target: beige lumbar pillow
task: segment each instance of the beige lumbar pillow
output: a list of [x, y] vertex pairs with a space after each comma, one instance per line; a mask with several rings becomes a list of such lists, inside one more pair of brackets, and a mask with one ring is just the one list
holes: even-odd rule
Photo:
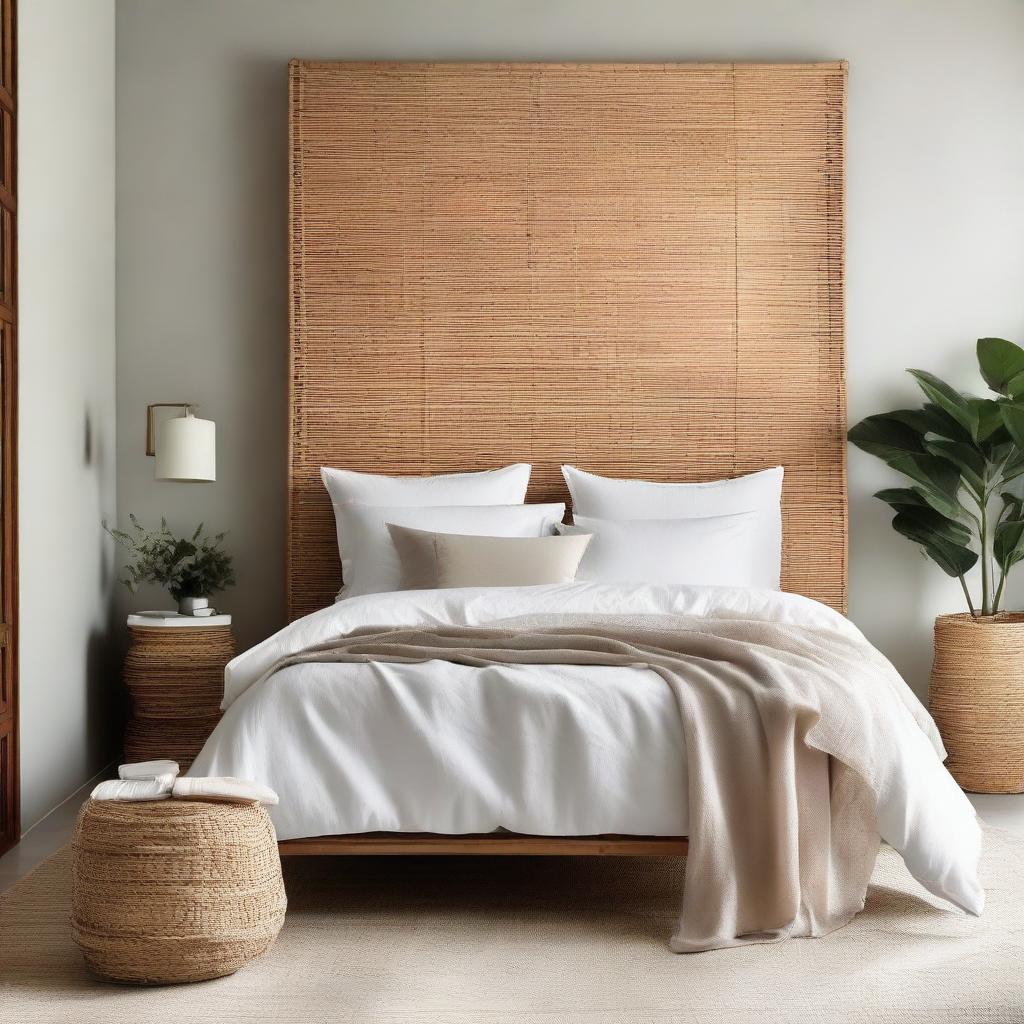
[[589, 535], [552, 536], [529, 538], [480, 536], [431, 532], [390, 524], [386, 524], [401, 563], [401, 589], [441, 589], [463, 587], [525, 586], [573, 582], [580, 562], [591, 539]]

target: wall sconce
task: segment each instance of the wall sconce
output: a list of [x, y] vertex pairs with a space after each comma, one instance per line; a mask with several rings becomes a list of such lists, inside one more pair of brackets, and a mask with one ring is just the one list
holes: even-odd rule
[[[155, 479], [199, 482], [216, 481], [215, 422], [194, 417], [192, 410], [198, 407], [193, 403], [156, 403], [147, 406], [146, 456], [155, 456]], [[185, 410], [183, 416], [164, 420], [159, 426], [159, 442], [157, 444], [155, 414], [156, 408], [176, 408]]]

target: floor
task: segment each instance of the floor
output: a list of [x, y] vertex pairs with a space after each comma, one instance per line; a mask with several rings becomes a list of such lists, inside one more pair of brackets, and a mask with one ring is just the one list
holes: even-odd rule
[[[0, 858], [0, 893], [9, 887], [57, 851], [70, 840], [77, 812], [96, 780], [89, 782], [27, 832], [19, 844]], [[969, 794], [969, 798], [984, 821], [997, 827], [1007, 829], [1024, 835], [1024, 795], [1000, 796]]]
[[[866, 1024], [1024, 1024], [1024, 835], [1001, 830], [988, 835], [981, 870], [995, 897], [981, 918], [948, 912], [913, 881], [893, 849], [881, 849], [865, 909], [836, 936], [817, 942], [781, 942], [683, 957], [671, 953], [685, 868], [679, 858], [549, 857], [351, 857], [286, 858], [287, 920], [273, 947], [258, 963], [210, 984], [137, 987], [99, 985], [89, 974], [66, 921], [72, 892], [67, 847], [4, 896], [0, 924], [0, 1017], [4, 1024], [247, 1024], [629, 1024], [810, 1024], [857, 1021]], [[205, 933], [204, 921], [219, 920], [219, 908], [202, 902], [188, 923]], [[135, 948], [99, 941], [96, 946], [120, 959]], [[254, 910], [265, 905], [259, 885], [252, 888]], [[207, 863], [199, 851], [192, 864]]]
[[998, 796], [994, 795], [968, 794], [969, 799], [984, 822], [997, 827], [1024, 834], [1024, 795]]
[[103, 772], [92, 779], [25, 833], [20, 842], [0, 858], [0, 892], [4, 891], [56, 852], [70, 840], [79, 808], [97, 782], [108, 776], [109, 772]]

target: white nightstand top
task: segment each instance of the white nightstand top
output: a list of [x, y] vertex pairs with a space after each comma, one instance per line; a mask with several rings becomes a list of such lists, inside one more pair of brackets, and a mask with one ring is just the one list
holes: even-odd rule
[[232, 618], [231, 614], [220, 614], [203, 617], [197, 616], [183, 615], [174, 610], [155, 610], [129, 614], [127, 618], [127, 626], [133, 626], [151, 628], [175, 628], [220, 627], [231, 626]]

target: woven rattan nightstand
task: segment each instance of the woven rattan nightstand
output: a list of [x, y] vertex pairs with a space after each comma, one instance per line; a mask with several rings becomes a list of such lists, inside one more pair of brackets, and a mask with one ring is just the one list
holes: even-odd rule
[[234, 654], [235, 643], [229, 614], [201, 619], [168, 614], [163, 619], [130, 614], [128, 622], [131, 643], [125, 660], [124, 679], [131, 701], [131, 714], [125, 733], [125, 756], [128, 761], [141, 761], [159, 758], [177, 760], [183, 772], [190, 766], [220, 718], [224, 667]]

